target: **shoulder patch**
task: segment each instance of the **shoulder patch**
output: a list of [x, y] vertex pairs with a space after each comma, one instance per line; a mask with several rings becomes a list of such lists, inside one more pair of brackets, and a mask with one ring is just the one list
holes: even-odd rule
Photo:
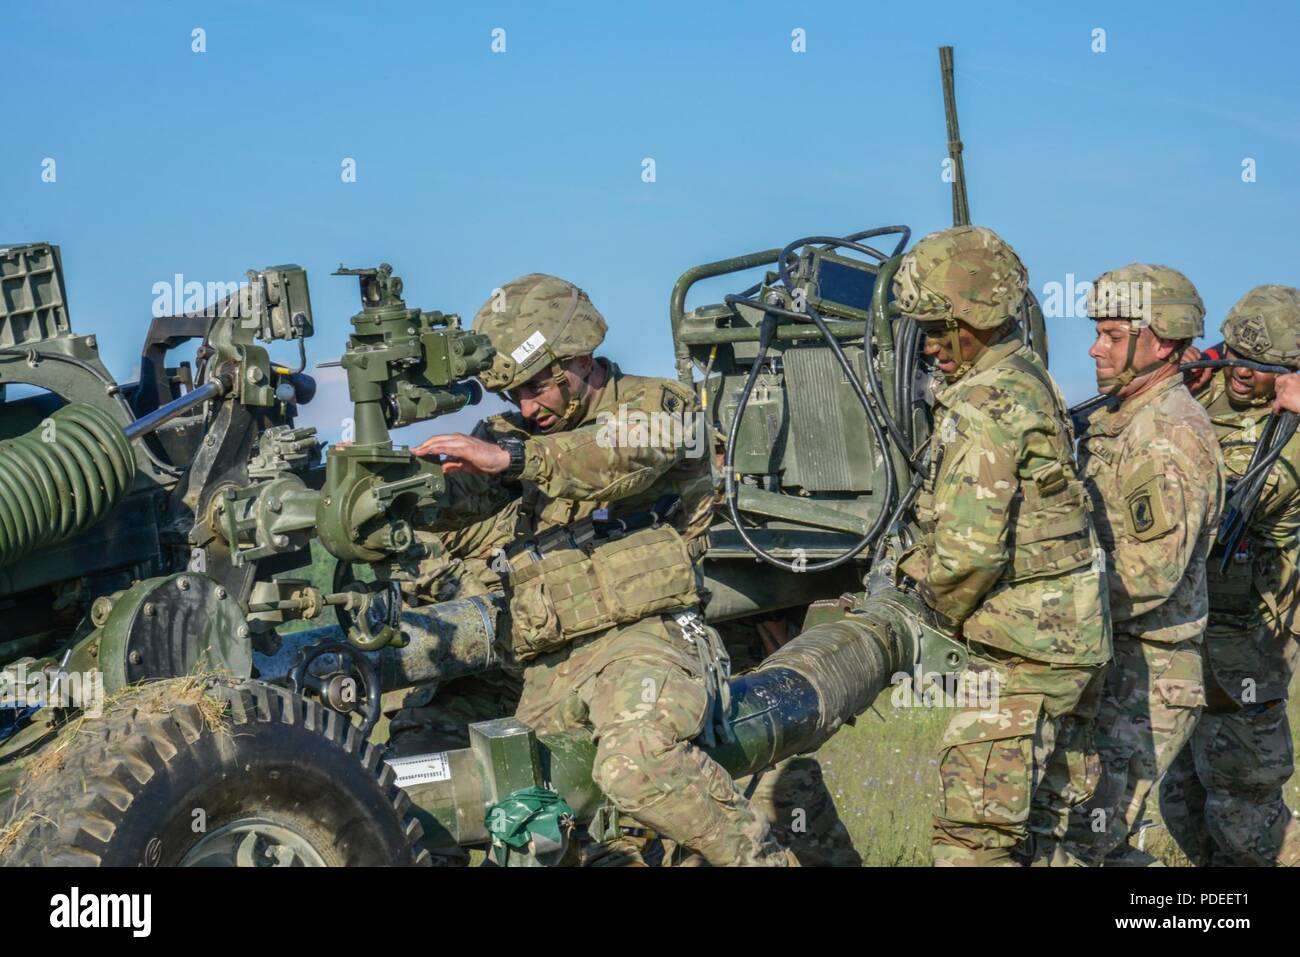
[[1128, 494], [1125, 499], [1129, 531], [1138, 541], [1148, 541], [1167, 533], [1172, 528], [1164, 504], [1164, 492], [1162, 480], [1156, 478], [1147, 482]]
[[681, 415], [695, 404], [695, 393], [692, 389], [677, 381], [665, 379], [654, 379], [650, 382], [659, 389], [659, 405], [662, 411], [674, 415]]

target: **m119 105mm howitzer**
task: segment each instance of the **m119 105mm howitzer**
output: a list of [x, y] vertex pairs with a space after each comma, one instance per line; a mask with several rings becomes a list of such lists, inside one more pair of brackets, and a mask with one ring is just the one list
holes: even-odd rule
[[[487, 844], [505, 862], [560, 861], [574, 821], [600, 836], [615, 824], [591, 781], [592, 742], [584, 735], [535, 737], [511, 718], [474, 727], [472, 749], [385, 762], [365, 738], [381, 717], [381, 695], [495, 667], [501, 601], [495, 595], [413, 607], [398, 588], [429, 548], [412, 533], [449, 505], [440, 466], [393, 444], [389, 431], [475, 402], [473, 378], [493, 357], [485, 338], [461, 328], [457, 316], [408, 308], [391, 266], [339, 271], [359, 281], [362, 302], [341, 360], [354, 410], [354, 441], [324, 452], [313, 430], [296, 425], [297, 410], [315, 394], [304, 346], [314, 327], [305, 271], [295, 265], [264, 269], [210, 310], [155, 319], [144, 342], [139, 382], [119, 387], [99, 361], [95, 339], [71, 331], [57, 246], [34, 244], [0, 250], [0, 385], [36, 387], [33, 395], [5, 395], [0, 462], [0, 596], [14, 619], [0, 653], [11, 679], [0, 712], [0, 796], [7, 816], [4, 856], [17, 862], [298, 864], [421, 861], [420, 844]], [[738, 776], [815, 747], [868, 706], [897, 673], [954, 674], [964, 668], [964, 648], [934, 628], [919, 598], [894, 586], [893, 560], [914, 534], [910, 511], [929, 427], [928, 377], [916, 328], [897, 314], [888, 290], [911, 231], [896, 226], [818, 237], [688, 270], [672, 290], [669, 313], [679, 376], [697, 390], [717, 446], [716, 477], [725, 494], [703, 557], [709, 623], [776, 618], [805, 631], [752, 672], [730, 680], [729, 737], [710, 752]], [[84, 674], [102, 675], [105, 715], [82, 723], [63, 760], [84, 770], [74, 795], [57, 775], [29, 773], [86, 710], [59, 696]], [[240, 733], [218, 747], [221, 728], [188, 718], [192, 675], [201, 674]], [[701, 279], [773, 267], [725, 301], [686, 310], [687, 295]], [[173, 708], [157, 714], [130, 694], [152, 681]], [[1030, 297], [1021, 328], [1045, 352], [1041, 313]], [[313, 549], [337, 560], [332, 581], [312, 580]], [[329, 836], [290, 809], [303, 805], [340, 824]], [[167, 364], [170, 353], [197, 342], [196, 366]], [[272, 344], [297, 346], [296, 364], [272, 361]], [[967, 216], [963, 179], [954, 185], [954, 209]], [[331, 609], [336, 624], [295, 631]], [[225, 781], [226, 799], [204, 789], [205, 779]], [[166, 772], [127, 780], [142, 765]], [[204, 830], [189, 828], [194, 811], [204, 810]], [[86, 738], [102, 751], [83, 759]], [[344, 826], [360, 814], [369, 830]]]

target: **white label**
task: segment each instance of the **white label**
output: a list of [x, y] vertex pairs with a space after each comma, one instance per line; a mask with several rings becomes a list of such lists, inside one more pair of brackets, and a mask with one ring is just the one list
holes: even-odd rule
[[386, 762], [396, 773], [396, 782], [399, 787], [405, 788], [415, 785], [451, 779], [451, 775], [447, 752], [442, 752], [390, 759]]
[[511, 355], [516, 364], [523, 365], [534, 352], [546, 344], [546, 338], [540, 331], [536, 331], [525, 340], [522, 344], [512, 351]]

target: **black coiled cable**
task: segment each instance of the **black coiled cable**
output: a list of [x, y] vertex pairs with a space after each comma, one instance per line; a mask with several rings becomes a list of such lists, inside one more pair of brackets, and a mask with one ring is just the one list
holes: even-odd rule
[[[806, 312], [800, 313], [768, 303], [729, 295], [725, 300], [729, 305], [742, 304], [761, 310], [765, 316], [760, 325], [758, 351], [734, 411], [724, 454], [724, 495], [729, 516], [741, 540], [755, 556], [769, 564], [787, 571], [810, 572], [830, 570], [849, 562], [874, 542], [896, 517], [897, 477], [887, 443], [891, 439], [896, 443], [913, 469], [911, 443], [903, 428], [890, 412], [872, 365], [870, 320], [864, 336], [864, 361], [871, 390], [869, 396], [839, 343], [811, 302], [805, 304]], [[885, 492], [882, 507], [865, 535], [845, 552], [823, 562], [799, 565], [776, 558], [754, 541], [745, 530], [739, 512], [734, 457], [740, 422], [776, 331], [778, 317], [813, 322], [831, 350], [865, 412], [884, 466]], [[819, 243], [824, 248], [845, 247], [873, 257], [882, 262], [890, 258], [883, 253], [858, 241], [872, 236], [899, 232], [903, 233], [893, 255], [900, 253], [910, 235], [908, 227], [884, 227], [852, 234], [848, 237], [806, 237], [787, 245], [778, 259], [780, 278], [787, 289], [793, 289], [788, 264], [794, 249]]]

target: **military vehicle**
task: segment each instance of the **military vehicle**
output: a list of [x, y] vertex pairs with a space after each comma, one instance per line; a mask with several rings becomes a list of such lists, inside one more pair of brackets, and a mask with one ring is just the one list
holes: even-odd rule
[[[314, 393], [306, 352], [314, 324], [305, 270], [291, 264], [250, 271], [247, 282], [208, 310], [154, 319], [145, 338], [138, 382], [119, 386], [98, 358], [96, 336], [73, 332], [58, 246], [38, 243], [0, 248], [0, 391], [0, 410], [0, 600], [11, 624], [0, 641], [0, 692], [0, 863], [292, 866], [428, 862], [427, 846], [481, 846], [503, 865], [567, 862], [575, 827], [599, 837], [616, 825], [590, 775], [594, 745], [585, 734], [538, 736], [510, 716], [472, 726], [470, 749], [389, 759], [369, 735], [382, 716], [381, 695], [491, 668], [502, 602], [497, 595], [412, 606], [399, 588], [425, 549], [413, 531], [445, 505], [441, 468], [391, 441], [390, 429], [429, 420], [477, 401], [474, 377], [493, 357], [486, 338], [462, 328], [458, 316], [409, 307], [391, 265], [338, 271], [359, 281], [362, 303], [342, 357], [356, 424], [352, 444], [327, 450], [294, 417]], [[669, 311], [678, 376], [698, 391], [718, 454], [719, 505], [706, 556], [707, 618], [714, 623], [776, 619], [803, 633], [730, 685], [729, 732], [708, 750], [736, 776], [815, 748], [868, 705], [897, 672], [954, 673], [964, 667], [965, 649], [933, 627], [921, 600], [893, 585], [893, 560], [912, 534], [909, 508], [922, 476], [930, 409], [919, 335], [890, 302], [890, 285], [911, 230], [889, 225], [840, 237], [819, 235], [686, 271], [672, 289]], [[954, 224], [969, 222], [949, 49], [941, 51], [954, 177]], [[758, 279], [720, 303], [685, 309], [696, 282], [766, 269]], [[1043, 317], [1031, 295], [1022, 316], [1024, 335], [1046, 357]], [[314, 553], [336, 562], [331, 588], [312, 583]], [[297, 346], [296, 368], [271, 361], [270, 344]], [[198, 342], [194, 363], [169, 364], [180, 347]]]

